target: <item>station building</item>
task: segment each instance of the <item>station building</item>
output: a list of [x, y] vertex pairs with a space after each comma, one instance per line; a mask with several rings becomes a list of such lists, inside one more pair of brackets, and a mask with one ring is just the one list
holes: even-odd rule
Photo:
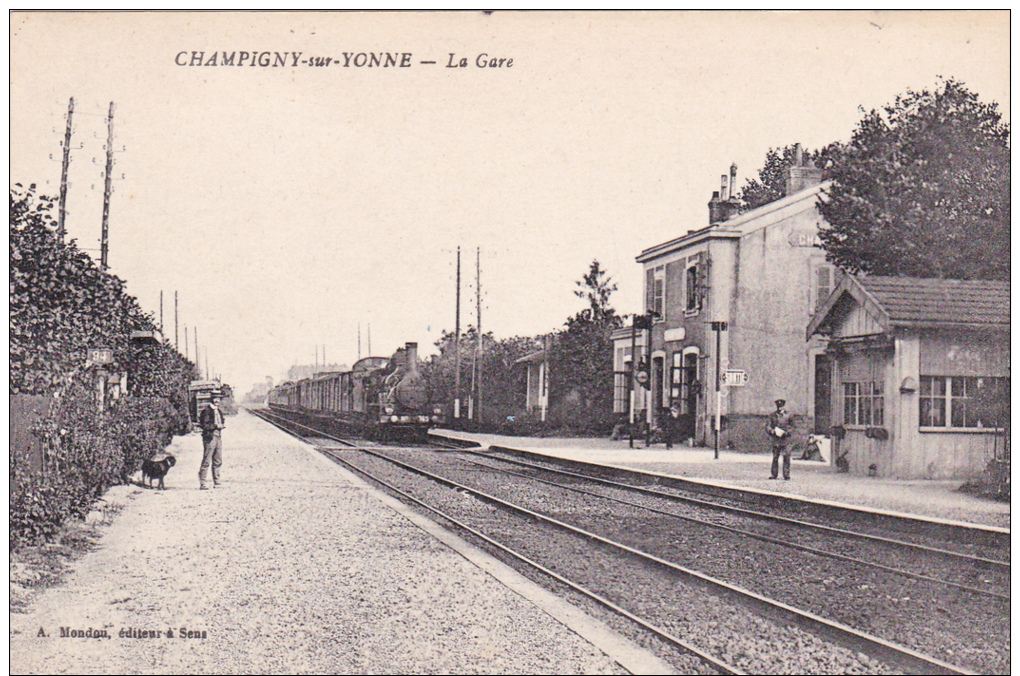
[[1010, 337], [1009, 285], [1005, 282], [855, 276], [845, 275], [807, 326], [808, 340], [826, 339], [834, 365], [830, 395], [833, 422], [836, 426], [834, 457], [844, 456], [850, 473], [910, 479], [977, 478], [992, 460], [1007, 457], [1009, 402]]
[[[644, 250], [637, 258], [645, 274], [645, 308], [653, 313], [650, 329], [638, 331], [638, 360], [648, 364], [648, 389], [635, 395], [633, 410], [654, 427], [671, 404], [679, 404], [686, 438], [703, 445], [714, 443], [716, 369], [746, 372], [746, 385], [721, 388], [719, 414], [724, 417], [720, 445], [745, 450], [770, 447], [763, 426], [777, 399], [784, 399], [797, 424], [793, 439], [796, 443], [815, 429], [827, 432], [832, 423], [830, 403], [831, 359], [820, 336], [804, 341], [804, 331], [820, 303], [828, 298], [838, 280], [836, 268], [827, 262], [817, 234], [824, 221], [816, 206], [822, 189], [821, 170], [798, 159], [788, 172], [786, 197], [740, 214], [738, 202], [727, 194], [727, 175], [709, 203], [709, 225]], [[630, 328], [614, 333], [617, 414], [626, 415], [629, 407], [627, 388], [631, 334]], [[714, 332], [712, 322], [726, 322], [726, 331]], [[736, 166], [730, 168], [729, 185], [735, 185]]]

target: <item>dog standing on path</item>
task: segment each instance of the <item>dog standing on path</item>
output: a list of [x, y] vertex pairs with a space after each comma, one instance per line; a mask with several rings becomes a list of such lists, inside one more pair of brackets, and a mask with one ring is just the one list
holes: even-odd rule
[[158, 488], [165, 491], [164, 478], [171, 467], [176, 464], [175, 456], [163, 453], [159, 453], [151, 458], [142, 462], [143, 483], [148, 480], [150, 489], [152, 486], [152, 479], [158, 479]]

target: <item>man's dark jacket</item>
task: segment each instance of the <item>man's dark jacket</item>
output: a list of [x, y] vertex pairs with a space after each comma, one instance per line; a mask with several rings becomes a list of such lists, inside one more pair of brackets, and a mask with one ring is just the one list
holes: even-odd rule
[[212, 406], [208, 406], [200, 412], [199, 421], [199, 425], [202, 430], [203, 436], [211, 436], [225, 426], [223, 422], [222, 411], [220, 415], [221, 423], [217, 427], [215, 413]]

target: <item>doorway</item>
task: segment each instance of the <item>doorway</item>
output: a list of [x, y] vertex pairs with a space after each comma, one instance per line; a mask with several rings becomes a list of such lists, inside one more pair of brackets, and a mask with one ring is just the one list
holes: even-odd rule
[[828, 355], [819, 354], [815, 356], [814, 367], [814, 431], [819, 434], [830, 435], [832, 423], [831, 408], [832, 360]]

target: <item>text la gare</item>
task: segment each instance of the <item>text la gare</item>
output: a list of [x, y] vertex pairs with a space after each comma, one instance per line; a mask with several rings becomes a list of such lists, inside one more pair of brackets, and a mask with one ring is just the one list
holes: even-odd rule
[[[511, 68], [513, 65], [513, 58], [499, 57], [493, 57], [485, 53], [481, 53], [475, 58], [474, 65], [479, 68]], [[458, 59], [454, 53], [450, 53], [448, 62], [446, 68], [464, 68], [468, 67], [469, 63], [468, 59], [463, 57]]]

